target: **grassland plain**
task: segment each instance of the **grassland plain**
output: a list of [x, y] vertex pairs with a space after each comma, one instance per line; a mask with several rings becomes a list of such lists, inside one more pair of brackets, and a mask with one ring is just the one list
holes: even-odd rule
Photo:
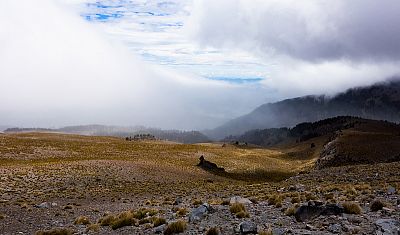
[[[0, 134], [0, 234], [33, 234], [37, 231], [65, 228], [64, 232], [114, 234], [152, 234], [156, 232], [155, 227], [167, 223], [172, 226], [164, 231], [184, 230], [187, 234], [204, 234], [207, 230], [215, 227], [223, 234], [239, 233], [238, 224], [248, 219], [258, 224], [259, 231], [307, 231], [315, 235], [328, 230], [331, 225], [337, 223], [338, 218], [327, 218], [310, 222], [313, 226], [306, 228], [303, 223], [296, 222], [290, 211], [309, 200], [319, 200], [337, 202], [356, 202], [361, 205], [363, 213], [349, 217], [348, 227], [341, 230], [353, 233], [374, 231], [373, 220], [384, 215], [390, 218], [399, 218], [397, 191], [400, 185], [400, 163], [387, 163], [371, 165], [349, 166], [309, 172], [317, 159], [326, 139], [316, 138], [304, 143], [268, 149], [245, 146], [224, 145], [213, 143], [189, 145], [163, 141], [126, 141], [120, 138], [108, 137], [95, 137], [49, 133], [23, 133], [19, 134]], [[251, 199], [253, 203], [246, 206], [246, 216], [236, 216], [229, 211], [229, 198], [237, 195]], [[190, 212], [205, 202], [213, 206], [215, 212], [200, 222], [184, 224], [189, 220]], [[226, 169], [224, 174], [215, 174], [196, 167], [200, 155]], [[382, 200], [388, 210], [373, 212], [367, 206], [375, 200]], [[396, 190], [389, 195], [385, 192], [392, 188]], [[317, 146], [309, 148], [311, 141]]]

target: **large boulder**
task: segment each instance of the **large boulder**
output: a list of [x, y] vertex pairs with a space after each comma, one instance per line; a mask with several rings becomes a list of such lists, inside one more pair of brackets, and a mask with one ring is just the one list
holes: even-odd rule
[[243, 234], [257, 234], [257, 225], [253, 222], [249, 221], [245, 221], [239, 224], [240, 233]]
[[399, 235], [400, 233], [400, 223], [398, 220], [392, 219], [379, 219], [375, 222], [376, 228], [377, 226], [376, 234], [379, 235]]
[[295, 213], [295, 217], [297, 221], [302, 222], [308, 221], [318, 217], [321, 215], [339, 215], [343, 213], [344, 213], [344, 209], [341, 205], [335, 204], [329, 204], [323, 205], [323, 203], [321, 202], [310, 202], [306, 205], [303, 205], [298, 208]]

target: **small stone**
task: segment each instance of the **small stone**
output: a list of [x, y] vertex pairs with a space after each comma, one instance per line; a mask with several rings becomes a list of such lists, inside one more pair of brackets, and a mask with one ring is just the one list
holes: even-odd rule
[[47, 202], [44, 202], [38, 205], [35, 205], [35, 207], [40, 208], [49, 208], [50, 206], [51, 205]]
[[329, 231], [333, 233], [340, 233], [342, 229], [342, 226], [339, 224], [332, 224], [328, 227], [328, 231]]
[[153, 229], [154, 233], [158, 234], [163, 233], [164, 229], [165, 231], [165, 226], [167, 225], [164, 224], [162, 225], [161, 225], [157, 227], [156, 227]]
[[249, 221], [245, 221], [239, 224], [239, 229], [241, 234], [257, 234], [257, 225], [253, 222]]
[[183, 201], [184, 200], [180, 197], [179, 197], [175, 199], [174, 205], [178, 205], [182, 203]]
[[395, 194], [396, 193], [396, 189], [392, 186], [389, 186], [387, 190], [387, 194]]
[[281, 228], [275, 228], [272, 230], [272, 234], [275, 235], [282, 235], [286, 234], [287, 231], [285, 229]]
[[230, 204], [238, 203], [245, 204], [252, 204], [251, 200], [247, 199], [248, 198], [243, 198], [239, 196], [235, 196], [231, 198], [230, 199]]
[[310, 230], [315, 230], [317, 229], [313, 226], [309, 224], [306, 224], [305, 229]]

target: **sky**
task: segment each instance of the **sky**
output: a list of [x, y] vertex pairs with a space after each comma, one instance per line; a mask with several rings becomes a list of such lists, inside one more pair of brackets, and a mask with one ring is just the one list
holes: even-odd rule
[[400, 2], [396, 0], [339, 0], [335, 1], [299, 0], [175, 0], [164, 1], [144, 0], [18, 0], [2, 0], [0, 6], [0, 125], [54, 127], [82, 124], [143, 125], [168, 129], [202, 129], [214, 127], [250, 111], [263, 103], [310, 94], [334, 94], [355, 86], [362, 86], [388, 80], [400, 74], [400, 14]]

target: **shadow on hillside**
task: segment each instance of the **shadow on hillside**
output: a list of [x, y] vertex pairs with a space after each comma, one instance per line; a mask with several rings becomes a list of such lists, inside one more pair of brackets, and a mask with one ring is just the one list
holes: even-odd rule
[[288, 172], [278, 171], [274, 171], [256, 170], [258, 171], [250, 172], [225, 172], [221, 174], [216, 174], [218, 175], [226, 178], [243, 181], [252, 182], [278, 182], [286, 179], [294, 175], [294, 173]]
[[250, 182], [278, 182], [288, 178], [294, 175], [294, 173], [281, 171], [274, 171], [258, 170], [251, 172], [226, 172], [225, 169], [218, 166], [216, 164], [206, 160], [203, 155], [199, 158], [200, 162], [197, 166], [206, 171], [215, 175], [230, 179], [243, 181]]

